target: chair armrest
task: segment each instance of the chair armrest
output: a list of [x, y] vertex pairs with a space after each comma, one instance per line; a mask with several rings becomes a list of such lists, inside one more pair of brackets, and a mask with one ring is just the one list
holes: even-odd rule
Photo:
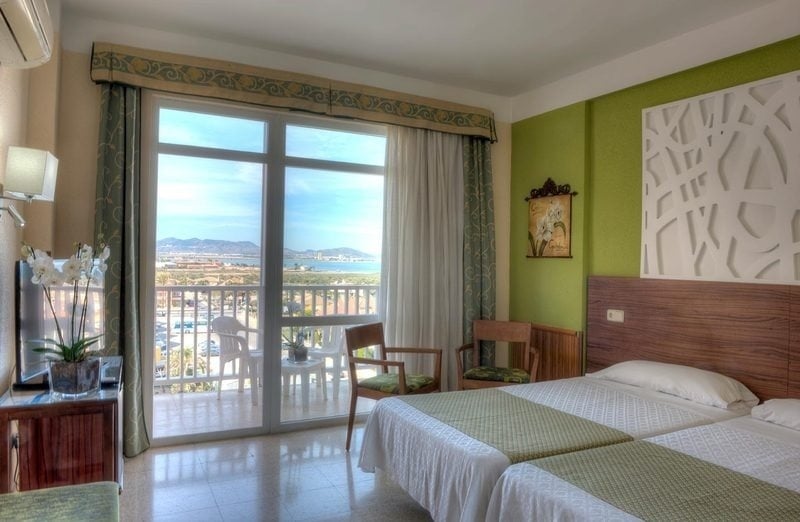
[[442, 350], [437, 348], [422, 348], [400, 347], [387, 347], [385, 349], [386, 353], [407, 353], [430, 354], [441, 354]]
[[442, 350], [437, 348], [399, 347], [385, 348], [386, 353], [401, 353], [422, 354], [433, 355], [435, 361], [434, 378], [439, 385], [441, 385], [442, 361]]
[[220, 332], [212, 332], [221, 337], [222, 339], [223, 337], [233, 339], [239, 345], [240, 351], [245, 354], [246, 357], [250, 349], [246, 339], [241, 336], [237, 334], [226, 333]]
[[530, 366], [529, 370], [530, 380], [531, 383], [536, 382], [538, 372], [538, 368], [540, 359], [540, 351], [537, 347], [531, 346], [529, 351], [530, 357]]
[[405, 363], [402, 361], [395, 361], [379, 359], [356, 357], [349, 357], [349, 361], [353, 363], [372, 365], [379, 366], [391, 366], [402, 367]]
[[[393, 361], [380, 359], [376, 359], [356, 357], [349, 356], [348, 359], [352, 369], [356, 363], [370, 365], [381, 366], [386, 374], [389, 366], [398, 367], [398, 380], [399, 394], [404, 395], [407, 393], [406, 387], [405, 364], [403, 361]], [[356, 388], [358, 386], [358, 382], [353, 371], [351, 371], [351, 381]]]
[[[465, 371], [463, 359], [464, 357], [464, 353], [474, 348], [473, 343], [467, 343], [456, 349], [456, 360], [458, 372], [459, 379], [459, 383]], [[462, 386], [459, 384], [459, 389]]]
[[467, 343], [469, 344], [465, 344], [455, 350], [458, 355], [461, 355], [466, 351], [473, 349], [474, 347], [473, 343]]

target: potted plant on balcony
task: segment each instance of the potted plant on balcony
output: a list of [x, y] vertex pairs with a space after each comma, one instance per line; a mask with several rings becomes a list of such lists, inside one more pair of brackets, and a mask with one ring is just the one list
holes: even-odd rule
[[288, 359], [295, 362], [302, 362], [307, 360], [308, 356], [308, 349], [305, 345], [305, 336], [300, 330], [293, 341], [284, 336], [288, 350]]
[[[91, 349], [103, 335], [87, 336], [86, 331], [89, 291], [91, 285], [100, 285], [107, 266], [105, 262], [109, 256], [109, 248], [101, 244], [96, 255], [93, 246], [79, 243], [75, 245], [75, 253], [58, 269], [51, 257], [42, 251], [23, 244], [22, 253], [33, 272], [32, 283], [41, 285], [50, 311], [55, 322], [56, 338], [48, 338], [34, 341], [41, 345], [32, 349], [37, 352], [44, 353], [49, 357], [49, 380], [51, 392], [56, 398], [78, 398], [96, 391], [100, 384], [100, 359], [90, 357]], [[53, 288], [64, 285], [71, 286], [71, 300], [61, 304], [67, 308], [68, 324], [62, 329], [53, 294]]]

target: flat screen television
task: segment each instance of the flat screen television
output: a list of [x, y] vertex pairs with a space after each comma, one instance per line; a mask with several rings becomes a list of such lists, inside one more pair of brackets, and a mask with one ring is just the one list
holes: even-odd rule
[[[43, 290], [40, 285], [31, 282], [32, 270], [25, 261], [17, 261], [15, 272], [15, 311], [16, 355], [16, 388], [33, 387], [47, 387], [47, 373], [48, 369], [46, 355], [32, 350], [42, 344], [35, 341], [47, 338], [54, 340], [57, 336], [57, 328]], [[103, 288], [93, 286], [88, 289], [87, 307], [86, 336], [102, 334], [104, 326]], [[50, 288], [54, 306], [62, 328], [68, 328], [73, 294], [72, 287], [68, 285]], [[99, 343], [93, 347], [93, 351], [103, 349], [103, 340], [101, 336]], [[55, 265], [59, 267], [65, 260], [55, 260]]]
[[15, 321], [16, 343], [16, 386], [29, 385], [34, 381], [40, 381], [46, 386], [47, 367], [45, 355], [32, 350], [37, 344], [30, 342], [36, 339], [41, 339], [45, 334], [45, 302], [44, 293], [40, 285], [31, 282], [32, 270], [25, 261], [17, 260], [15, 270]]

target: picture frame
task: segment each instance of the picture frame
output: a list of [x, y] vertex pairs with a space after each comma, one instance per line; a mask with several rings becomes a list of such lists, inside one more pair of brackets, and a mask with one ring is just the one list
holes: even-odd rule
[[532, 190], [529, 196], [525, 198], [528, 203], [527, 257], [536, 258], [571, 258], [571, 238], [572, 198], [578, 193], [572, 191], [569, 185], [558, 185], [549, 177], [542, 188]]

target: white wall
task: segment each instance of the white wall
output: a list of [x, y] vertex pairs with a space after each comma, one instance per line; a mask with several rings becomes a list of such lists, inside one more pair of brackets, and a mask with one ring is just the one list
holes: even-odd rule
[[494, 112], [497, 120], [510, 122], [510, 98], [502, 97], [371, 70], [312, 59], [199, 37], [79, 17], [65, 11], [62, 16], [63, 44], [64, 49], [90, 55], [92, 42], [101, 41], [215, 59], [226, 60], [263, 67], [319, 76], [332, 79], [371, 86], [486, 108]]
[[800, 0], [779, 0], [764, 7], [684, 34], [677, 37], [637, 51], [514, 97], [511, 103], [511, 121], [516, 122], [566, 105], [593, 98], [772, 43], [800, 34]]

